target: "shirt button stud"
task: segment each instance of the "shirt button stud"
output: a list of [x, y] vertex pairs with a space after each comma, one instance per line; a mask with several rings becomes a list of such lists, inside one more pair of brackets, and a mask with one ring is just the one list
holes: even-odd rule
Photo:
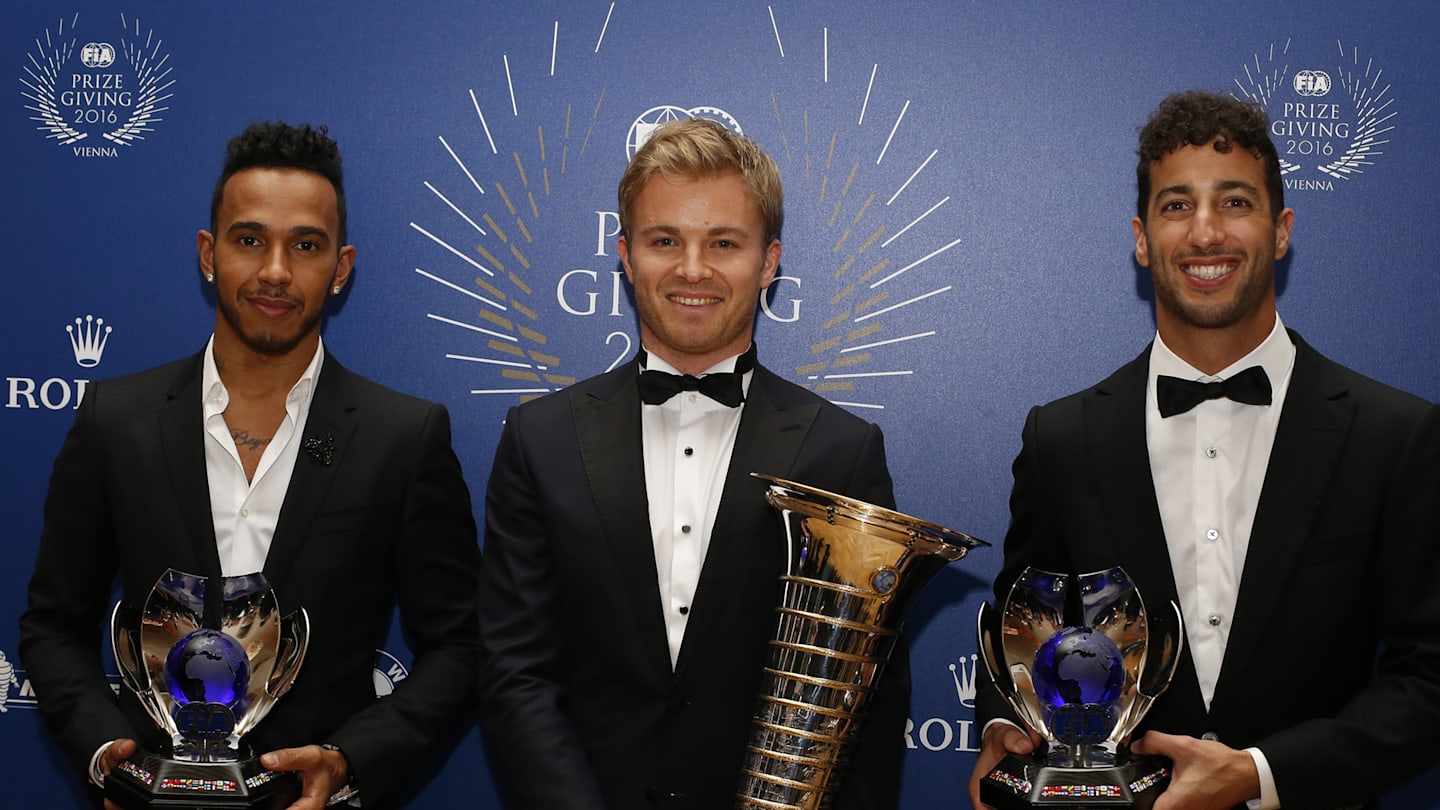
[[1217, 529], [1211, 528], [1206, 531], [1205, 535], [1207, 539], [1213, 541], [1218, 539], [1219, 533]]
[[1218, 455], [1218, 450], [1214, 447], [1208, 447], [1205, 451], [1206, 458], [1215, 459]]
[[1208, 624], [1213, 627], [1218, 627], [1221, 623], [1221, 617], [1217, 614], [1211, 614], [1208, 618]]

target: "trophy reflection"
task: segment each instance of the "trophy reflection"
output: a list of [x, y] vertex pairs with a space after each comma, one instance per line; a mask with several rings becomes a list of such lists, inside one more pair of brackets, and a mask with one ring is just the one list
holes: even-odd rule
[[1127, 745], [1137, 726], [1173, 677], [1183, 643], [1183, 627], [1178, 607], [1172, 602], [1154, 614], [1148, 613], [1136, 587], [1122, 568], [1070, 576], [1028, 567], [1019, 577], [1000, 612], [985, 603], [979, 613], [979, 652], [995, 685], [1022, 723], [1044, 740], [1030, 756], [1009, 755], [981, 781], [981, 800], [996, 810], [1037, 807], [1117, 807], [1150, 808], [1169, 782], [1170, 771], [1162, 759], [1130, 756]]
[[155, 752], [138, 748], [135, 754], [112, 769], [105, 781], [106, 798], [124, 808], [284, 808], [300, 795], [298, 776], [266, 770], [242, 742], [242, 737], [256, 726], [293, 684], [308, 646], [309, 621], [303, 609], [281, 618], [276, 597], [261, 573], [225, 578], [219, 582], [218, 616], [207, 616], [207, 599], [216, 581], [169, 568], [154, 586], [140, 616], [120, 602], [112, 615], [112, 646], [122, 679], [166, 739]]

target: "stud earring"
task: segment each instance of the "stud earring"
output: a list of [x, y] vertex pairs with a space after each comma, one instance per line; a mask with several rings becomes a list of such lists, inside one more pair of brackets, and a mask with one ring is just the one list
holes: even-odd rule
[[213, 284], [215, 280], [215, 275], [212, 273], [207, 273], [205, 277], [207, 283]]
[[338, 296], [341, 290], [341, 285], [336, 285], [332, 287], [332, 296]]

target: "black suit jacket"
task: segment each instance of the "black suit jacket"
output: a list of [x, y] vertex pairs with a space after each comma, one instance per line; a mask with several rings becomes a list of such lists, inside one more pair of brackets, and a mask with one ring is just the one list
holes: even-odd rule
[[[327, 353], [308, 416], [304, 436], [334, 441], [330, 464], [300, 452], [263, 570], [285, 612], [305, 607], [311, 625], [309, 651], [292, 690], [247, 739], [257, 751], [321, 742], [338, 744], [349, 759], [368, 807], [422, 760], [430, 747], [464, 722], [473, 705], [476, 664], [474, 609], [478, 554], [469, 495], [451, 445], [446, 409], [387, 389], [349, 372]], [[203, 451], [200, 354], [147, 372], [95, 384], [88, 390], [55, 464], [45, 508], [45, 525], [21, 627], [20, 650], [49, 730], [76, 767], [83, 770], [99, 745], [118, 736], [154, 740], [153, 726], [126, 689], [118, 704], [103, 675], [100, 649], [117, 573], [123, 598], [138, 609], [167, 567], [212, 577], [220, 574]], [[396, 605], [415, 660], [408, 675], [386, 699], [376, 701], [373, 678], [376, 651], [386, 640]]]
[[[764, 502], [765, 483], [748, 475], [753, 471], [769, 473], [886, 506], [894, 502], [879, 429], [761, 368], [755, 369], [684, 641], [673, 674], [663, 625], [646, 494], [635, 362], [510, 411], [489, 482], [481, 599], [482, 713], [491, 755], [499, 759], [508, 808], [529, 809], [733, 808], [768, 643], [774, 630], [786, 555], [782, 517]], [[909, 689], [908, 658], [901, 648], [886, 671], [842, 791], [845, 807], [894, 807]]]
[[[1230, 636], [1208, 713], [1187, 651], [1168, 691], [1156, 702], [1141, 727], [1199, 737], [1209, 732], [1233, 748], [1258, 746], [1268, 760], [1285, 808], [1341, 807], [1373, 800], [1385, 789], [1439, 761], [1431, 741], [1440, 722], [1440, 531], [1440, 407], [1371, 380], [1326, 359], [1291, 332], [1298, 353], [1257, 508]], [[1012, 521], [995, 595], [1002, 601], [1025, 565], [1081, 573], [1123, 564], [1153, 611], [1177, 597], [1146, 452], [1144, 407], [1149, 350], [1097, 386], [1030, 411], [1014, 471]], [[981, 694], [981, 719], [1007, 715], [992, 687]]]

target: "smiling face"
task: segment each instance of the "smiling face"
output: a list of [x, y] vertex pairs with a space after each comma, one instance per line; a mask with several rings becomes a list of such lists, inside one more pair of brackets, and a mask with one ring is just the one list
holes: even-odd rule
[[252, 168], [235, 173], [226, 183], [215, 221], [215, 234], [201, 230], [196, 238], [203, 273], [213, 274], [219, 302], [215, 333], [218, 350], [246, 350], [259, 355], [276, 356], [298, 351], [307, 356], [315, 351], [325, 299], [334, 287], [345, 285], [354, 262], [355, 248], [339, 245], [339, 222], [335, 189], [326, 178], [312, 172], [289, 168]]
[[1156, 295], [1156, 320], [1161, 339], [1181, 356], [1199, 367], [1194, 358], [1211, 354], [1219, 343], [1227, 347], [1224, 354], [1237, 359], [1264, 340], [1274, 326], [1275, 316], [1274, 264], [1287, 252], [1294, 211], [1273, 212], [1266, 188], [1263, 163], [1246, 149], [1234, 148], [1222, 153], [1210, 145], [1181, 147], [1151, 164], [1151, 191], [1145, 219], [1132, 220], [1137, 262], [1151, 269]]
[[635, 292], [642, 343], [652, 352], [683, 373], [698, 374], [725, 358], [744, 352], [751, 340], [759, 293], [773, 281], [782, 251], [778, 238], [765, 242], [760, 212], [738, 173], [692, 178], [668, 178], [657, 172], [644, 184], [633, 205], [629, 231], [618, 239], [617, 250]]

